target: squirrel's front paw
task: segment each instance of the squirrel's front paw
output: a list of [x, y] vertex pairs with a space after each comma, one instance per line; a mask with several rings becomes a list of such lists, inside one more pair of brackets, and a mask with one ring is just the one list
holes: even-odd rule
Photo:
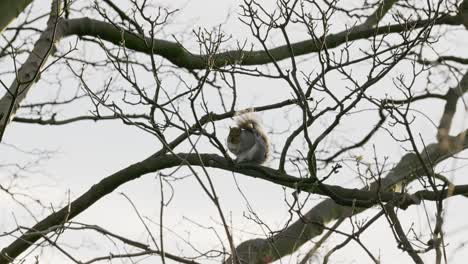
[[241, 163], [245, 163], [246, 162], [245, 159], [237, 157], [235, 160], [236, 165], [237, 164]]

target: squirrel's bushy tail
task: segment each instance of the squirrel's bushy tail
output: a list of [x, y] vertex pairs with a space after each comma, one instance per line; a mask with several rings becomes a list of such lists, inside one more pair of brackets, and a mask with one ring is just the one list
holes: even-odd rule
[[264, 130], [262, 125], [257, 116], [254, 112], [252, 108], [246, 110], [240, 111], [235, 114], [237, 126], [242, 129], [251, 130], [249, 131], [254, 131], [256, 135], [262, 140], [264, 144], [263, 144], [262, 148], [264, 148], [265, 156], [262, 162], [267, 160], [269, 156], [269, 152], [270, 144], [269, 138]]
[[244, 112], [237, 112], [235, 116], [236, 116], [236, 122], [239, 128], [246, 129], [254, 129], [258, 130], [259, 129], [263, 130], [261, 123], [258, 119], [254, 112], [250, 111], [251, 112], [242, 111]]

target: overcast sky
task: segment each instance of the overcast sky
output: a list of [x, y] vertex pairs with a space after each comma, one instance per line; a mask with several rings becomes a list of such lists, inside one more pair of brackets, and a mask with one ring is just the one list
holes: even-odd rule
[[[103, 178], [147, 157], [159, 149], [160, 145], [153, 136], [134, 127], [126, 126], [119, 121], [84, 122], [61, 126], [46, 126], [12, 123], [7, 130], [3, 142], [0, 146], [0, 164], [19, 162], [23, 164], [35, 162], [39, 156], [43, 158], [28, 172], [21, 172], [13, 181], [21, 191], [27, 191], [47, 205], [52, 205], [58, 208], [77, 197]], [[233, 225], [233, 234], [237, 244], [249, 238], [264, 237], [263, 232], [268, 232], [245, 217], [248, 212], [244, 194], [260, 218], [273, 229], [281, 229], [288, 218], [286, 198], [291, 202], [293, 190], [285, 189], [268, 182], [218, 170], [210, 170], [221, 199], [221, 206]], [[189, 241], [203, 250], [220, 247], [216, 234], [207, 227], [214, 227], [226, 242], [221, 223], [215, 208], [192, 176], [172, 182], [175, 192], [171, 192], [167, 185], [164, 189], [166, 196], [174, 195], [170, 205], [165, 209], [166, 249], [171, 253], [189, 256], [195, 254], [185, 241]], [[136, 240], [147, 241], [148, 235], [131, 205], [121, 193], [129, 197], [142, 215], [154, 221], [148, 223], [154, 233], [158, 234], [160, 187], [155, 174], [150, 174], [130, 182], [99, 201], [73, 221], [99, 225], [111, 231]], [[222, 29], [236, 39], [242, 40], [248, 37], [249, 30], [236, 17], [238, 1], [157, 1], [161, 4], [182, 9], [173, 19], [173, 26], [165, 27], [163, 38], [170, 40], [172, 30], [177, 34], [201, 27], [211, 28], [222, 23]], [[468, 240], [468, 224], [465, 217], [454, 217], [460, 214], [466, 214], [467, 206], [465, 199], [457, 198], [446, 199], [446, 216], [445, 229], [451, 239], [447, 249], [453, 260], [448, 263], [464, 263], [468, 256], [468, 248], [456, 249]], [[241, 77], [238, 83], [242, 108], [280, 101], [289, 96], [291, 92], [281, 88], [286, 85], [277, 81]], [[371, 251], [379, 255], [384, 263], [407, 263], [409, 259], [407, 254], [397, 249], [386, 219], [382, 218], [360, 237]], [[62, 238], [81, 259], [86, 260], [112, 250], [124, 252], [121, 246], [117, 247], [108, 240], [91, 232], [81, 233], [67, 230]], [[28, 202], [38, 219], [32, 218], [29, 212], [12, 203], [8, 196], [0, 192], [0, 232], [13, 229], [17, 225], [30, 226], [50, 213]], [[419, 106], [425, 113], [414, 113], [418, 118], [414, 124], [414, 130], [419, 132], [427, 143], [435, 142], [435, 127], [424, 115], [430, 116], [437, 122], [441, 114], [441, 102], [435, 100]], [[412, 207], [400, 214], [402, 223], [407, 227], [414, 221], [416, 232], [427, 233], [422, 227], [427, 226], [425, 209], [430, 213], [434, 212], [433, 204], [424, 209], [424, 205]], [[333, 263], [368, 263], [365, 252], [354, 242], [334, 254]], [[383, 153], [394, 163], [406, 152], [383, 132], [374, 141], [376, 151]], [[357, 127], [373, 125], [368, 120], [376, 120], [375, 113], [371, 113], [365, 118], [345, 120], [336, 138], [347, 136], [359, 138], [363, 131]], [[281, 115], [264, 114], [259, 115], [268, 131], [280, 131], [288, 127], [288, 120], [297, 120], [294, 109]], [[353, 169], [344, 167], [330, 182], [348, 186], [359, 186], [360, 182], [352, 173]], [[32, 102], [53, 96], [55, 91], [47, 82], [39, 81], [27, 101]], [[70, 263], [67, 259], [56, 250], [46, 250], [42, 257], [42, 263]], [[461, 103], [454, 123], [453, 134], [467, 127], [467, 118]], [[454, 36], [444, 41], [459, 43], [457, 51], [445, 43], [447, 53], [460, 52], [468, 53], [463, 38]], [[7, 184], [12, 181], [12, 172], [16, 169], [9, 167], [0, 168], [0, 184]], [[451, 175], [456, 183], [466, 183], [467, 167]], [[451, 160], [442, 164], [437, 168], [447, 172], [458, 167], [460, 162]], [[345, 237], [334, 235], [322, 251], [324, 253]], [[315, 55], [302, 56], [302, 65], [314, 66]], [[63, 116], [86, 107], [88, 102], [63, 110]], [[359, 215], [356, 219], [366, 219], [379, 212], [377, 207]], [[219, 133], [227, 135], [227, 128], [233, 121], [219, 122]], [[181, 43], [195, 51], [197, 46], [193, 38], [188, 38]], [[320, 200], [319, 196], [311, 195], [305, 208], [309, 209]], [[372, 160], [372, 147], [359, 153], [368, 161]], [[77, 83], [64, 79], [61, 87], [77, 87]], [[0, 237], [0, 248], [12, 241], [12, 237]], [[285, 263], [296, 263], [297, 254], [283, 259]], [[292, 32], [293, 39], [303, 40], [303, 32]], [[90, 83], [102, 84], [98, 76], [90, 75]], [[185, 168], [176, 172], [178, 177], [190, 174]], [[447, 81], [436, 80], [445, 85], [456, 84], [455, 78]], [[160, 259], [152, 257], [142, 263], [159, 263]], [[382, 90], [387, 91], [386, 85], [391, 86], [391, 80], [382, 81]], [[273, 144], [281, 144], [283, 137], [279, 135], [273, 139]], [[37, 9], [47, 10], [49, 1], [40, 1], [42, 6]], [[95, 55], [92, 50], [77, 50], [89, 56]], [[56, 73], [53, 69], [43, 78], [52, 78]], [[343, 21], [334, 27], [341, 30], [347, 21]], [[350, 224], [342, 226], [340, 230], [350, 231]], [[425, 259], [430, 263], [434, 258], [431, 252]], [[2, 67], [11, 67], [10, 63], [2, 60]], [[402, 66], [394, 70], [404, 72], [409, 69]], [[310, 243], [303, 246], [303, 251], [312, 247]], [[61, 44], [61, 48], [66, 49], [68, 40]], [[168, 81], [163, 80], [167, 86], [176, 85]], [[33, 155], [22, 153], [25, 151], [35, 151]], [[357, 75], [364, 67], [355, 69]], [[38, 155], [37, 150], [49, 152]], [[459, 157], [468, 158], [466, 152]], [[337, 86], [341, 85], [339, 80], [335, 80]]]

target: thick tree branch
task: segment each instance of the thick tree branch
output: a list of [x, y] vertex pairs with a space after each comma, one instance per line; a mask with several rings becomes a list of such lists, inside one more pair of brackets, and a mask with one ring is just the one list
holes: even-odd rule
[[374, 25], [378, 23], [392, 7], [398, 0], [382, 0], [380, 4], [373, 14], [370, 15], [366, 20], [364, 24], [364, 26], [368, 26], [369, 27]]
[[[40, 232], [52, 232], [62, 224], [70, 220], [88, 208], [97, 201], [128, 181], [136, 179], [145, 174], [189, 163], [192, 166], [204, 166], [226, 170], [265, 180], [288, 187], [314, 193], [323, 194], [312, 179], [303, 179], [291, 176], [270, 168], [258, 166], [244, 165], [234, 165], [222, 157], [208, 154], [180, 154], [178, 155], [153, 155], [145, 160], [134, 164], [105, 178], [93, 186], [85, 193], [76, 199], [68, 206], [50, 215], [38, 223], [23, 235], [1, 251], [0, 258], [0, 264], [9, 263], [44, 235]], [[417, 163], [417, 159], [414, 154], [407, 154], [385, 179], [373, 185], [371, 190], [346, 189], [340, 186], [330, 185], [324, 186], [340, 199], [336, 201], [329, 199], [322, 202], [315, 207], [304, 216], [307, 221], [298, 221], [271, 239], [267, 240], [259, 239], [247, 241], [238, 246], [237, 251], [244, 259], [248, 249], [251, 256], [255, 252], [253, 260], [267, 256], [277, 259], [279, 255], [272, 255], [275, 251], [281, 256], [291, 253], [293, 249], [322, 232], [324, 225], [328, 222], [343, 216], [362, 211], [363, 209], [355, 210], [343, 205], [369, 207], [380, 202], [393, 202], [400, 205], [407, 206], [418, 202], [417, 198], [432, 198], [444, 193], [447, 197], [456, 194], [465, 194], [468, 190], [468, 186], [459, 186], [452, 192], [437, 193], [425, 192], [412, 196], [396, 193], [382, 191], [387, 188], [421, 171], [421, 167]], [[465, 139], [462, 146], [443, 152], [436, 143], [427, 147], [428, 157], [434, 165], [468, 146], [468, 139]], [[261, 245], [258, 251], [251, 251], [252, 244]], [[377, 185], [382, 185], [382, 189], [377, 188]], [[336, 202], [344, 204], [339, 206]]]
[[[404, 156], [396, 167], [383, 179], [371, 185], [371, 190], [346, 189], [340, 186], [322, 184], [324, 188], [318, 188], [315, 178], [308, 179], [298, 178], [270, 168], [245, 165], [234, 165], [224, 158], [208, 154], [186, 154], [172, 155], [165, 152], [181, 143], [194, 131], [199, 131], [203, 124], [224, 118], [234, 116], [234, 111], [220, 115], [207, 115], [158, 153], [109, 176], [93, 186], [69, 205], [45, 218], [0, 252], [0, 264], [12, 261], [49, 232], [55, 231], [62, 225], [84, 211], [97, 201], [125, 183], [148, 173], [184, 165], [212, 167], [266, 180], [287, 187], [331, 197], [315, 206], [303, 218], [269, 239], [256, 239], [247, 241], [238, 246], [236, 251], [240, 257], [249, 263], [256, 263], [264, 259], [274, 260], [293, 252], [304, 243], [322, 233], [324, 226], [332, 220], [358, 213], [369, 207], [382, 202], [391, 202], [402, 208], [418, 203], [420, 199], [437, 200], [454, 195], [468, 193], [468, 186], [458, 186], [450, 190], [422, 191], [412, 195], [389, 192], [389, 188], [402, 181], [412, 179], [423, 172], [422, 165], [416, 155], [411, 153]], [[47, 28], [41, 36], [29, 58], [20, 69], [16, 80], [10, 87], [9, 91], [0, 101], [0, 140], [9, 119], [13, 117], [19, 104], [38, 77], [41, 68], [54, 49], [54, 43], [66, 36], [91, 36], [141, 52], [160, 55], [179, 67], [190, 69], [202, 69], [212, 65], [212, 59], [216, 67], [234, 64], [251, 65], [263, 64], [288, 58], [293, 54], [298, 56], [320, 51], [323, 47], [332, 48], [354, 40], [370, 38], [376, 35], [408, 31], [431, 24], [460, 25], [462, 21], [460, 16], [444, 16], [435, 20], [424, 20], [374, 28], [359, 26], [314, 40], [306, 40], [265, 51], [245, 51], [237, 50], [222, 52], [210, 57], [191, 53], [178, 43], [164, 40], [151, 39], [129, 32], [110, 24], [88, 18], [62, 20], [58, 18], [60, 8], [57, 7], [57, 13], [51, 13]], [[440, 143], [430, 145], [424, 150], [425, 154], [423, 164], [433, 165], [468, 147], [467, 137], [450, 137], [447, 131], [445, 146]], [[384, 8], [377, 18], [390, 9], [391, 5]], [[275, 106], [297, 103], [289, 100]], [[58, 122], [53, 119], [48, 122]]]
[[[437, 25], [460, 25], [462, 22], [460, 16], [449, 16], [447, 15], [435, 20], [429, 19], [372, 28], [359, 26], [334, 34], [328, 35], [317, 40], [306, 40], [270, 49], [268, 52], [271, 57], [263, 50], [255, 51], [249, 51], [235, 50], [219, 53], [213, 56], [198, 55], [190, 52], [179, 43], [158, 39], [152, 39], [129, 32], [124, 29], [116, 27], [108, 23], [88, 18], [71, 19], [67, 21], [67, 35], [72, 35], [98, 37], [103, 40], [108, 41], [117, 45], [123, 45], [128, 48], [139, 52], [148, 53], [152, 52], [165, 58], [177, 66], [189, 69], [203, 69], [212, 65], [219, 67], [235, 64], [246, 65], [257, 65], [270, 63], [272, 57], [277, 61], [291, 57], [291, 49], [295, 57], [320, 51], [325, 46], [328, 48], [334, 48], [344, 43], [355, 40], [368, 38], [376, 35], [401, 32], [423, 27], [429, 23], [433, 23]], [[149, 47], [149, 43], [153, 43], [153, 47]], [[207, 63], [210, 58], [210, 64]]]
[[[295, 251], [306, 242], [315, 237], [321, 234], [326, 224], [334, 220], [362, 212], [365, 208], [349, 207], [338, 204], [336, 200], [331, 199], [327, 199], [315, 206], [294, 223], [275, 235], [267, 239], [256, 239], [248, 240], [240, 244], [237, 248], [237, 254], [248, 263], [260, 263], [264, 259], [276, 260]], [[416, 154], [410, 153], [402, 157], [400, 161], [387, 175], [379, 181], [371, 184], [371, 191], [379, 193], [383, 192], [405, 180], [409, 180], [413, 179], [418, 175], [424, 175], [424, 169]], [[428, 146], [423, 150], [425, 166], [435, 165], [456, 153], [468, 147], [468, 139], [463, 135], [467, 132], [464, 131], [455, 137], [450, 137], [450, 148], [443, 148], [440, 144], [435, 143]], [[451, 195], [451, 191], [443, 190], [442, 193], [433, 193], [423, 192], [415, 194], [412, 199], [406, 199], [412, 203], [417, 200], [415, 197], [436, 199], [441, 197], [436, 195], [440, 194]], [[456, 191], [465, 191], [465, 187], [461, 187]]]
[[3, 31], [7, 25], [23, 11], [32, 1], [33, 0], [2, 0], [4, 1], [0, 1], [0, 8], [1, 12], [0, 19], [0, 32], [4, 32]]
[[455, 114], [458, 100], [461, 97], [468, 91], [468, 72], [466, 72], [457, 86], [448, 90], [445, 96], [446, 103], [444, 109], [439, 125], [437, 133], [437, 139], [441, 142], [443, 147], [448, 147], [449, 141], [449, 134], [451, 127], [453, 118]]
[[[16, 112], [18, 107], [39, 75], [40, 70], [48, 58], [55, 50], [54, 45], [65, 36], [87, 36], [98, 37], [106, 41], [145, 53], [151, 53], [162, 56], [177, 66], [189, 69], [203, 69], [209, 66], [221, 67], [234, 64], [249, 65], [256, 65], [270, 63], [272, 57], [277, 61], [288, 58], [293, 54], [298, 56], [320, 51], [324, 47], [333, 48], [353, 40], [363, 39], [377, 35], [400, 32], [422, 27], [430, 23], [441, 25], [458, 25], [462, 23], [461, 16], [443, 16], [435, 20], [430, 19], [373, 28], [358, 26], [335, 34], [331, 34], [316, 40], [307, 40], [273, 48], [268, 51], [248, 51], [236, 50], [223, 52], [210, 57], [191, 53], [178, 43], [164, 40], [152, 39], [129, 32], [108, 23], [87, 18], [64, 20], [58, 18], [61, 10], [59, 5], [60, 1], [54, 1], [57, 5], [53, 6], [46, 30], [42, 33], [31, 54], [26, 61], [18, 71], [18, 76], [9, 88], [9, 92], [0, 99], [0, 142], [7, 125]], [[152, 42], [152, 47], [147, 44]]]
[[47, 27], [40, 36], [39, 40], [36, 42], [32, 51], [23, 65], [18, 69], [16, 77], [8, 89], [7, 93], [0, 99], [0, 141], [1, 141], [8, 123], [17, 111], [19, 104], [23, 101], [34, 82], [38, 80], [41, 68], [44, 66], [48, 58], [55, 50], [55, 43], [60, 39], [62, 35], [58, 25], [59, 17], [61, 13], [61, 0], [53, 0], [49, 19], [47, 23]]

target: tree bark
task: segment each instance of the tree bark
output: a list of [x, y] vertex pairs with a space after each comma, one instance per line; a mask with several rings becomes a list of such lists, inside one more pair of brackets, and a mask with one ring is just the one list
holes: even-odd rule
[[[163, 57], [177, 66], [188, 69], [204, 69], [210, 66], [221, 67], [228, 65], [258, 65], [270, 63], [271, 59], [268, 53], [277, 61], [289, 58], [291, 54], [290, 49], [292, 49], [294, 56], [298, 56], [316, 52], [323, 48], [325, 43], [328, 49], [334, 48], [352, 40], [363, 39], [377, 35], [406, 31], [425, 26], [430, 22], [436, 24], [459, 25], [463, 22], [460, 16], [445, 16], [434, 21], [422, 20], [401, 24], [390, 25], [374, 28], [370, 28], [364, 24], [338, 33], [325, 36], [317, 40], [306, 40], [293, 43], [290, 47], [286, 45], [273, 48], [267, 52], [263, 50], [253, 51], [232, 50], [209, 56], [195, 54], [190, 52], [178, 43], [157, 39], [153, 39], [133, 33], [104, 22], [86, 18], [82, 18], [66, 20], [58, 18], [61, 12], [60, 1], [53, 1], [52, 11], [46, 29], [41, 35], [28, 58], [18, 71], [17, 77], [10, 86], [7, 93], [0, 100], [0, 143], [3, 137], [6, 128], [9, 122], [14, 116], [20, 104], [24, 99], [34, 82], [38, 80], [41, 68], [49, 57], [55, 50], [55, 45], [63, 38], [69, 36], [85, 36], [98, 37], [104, 40], [133, 50], [150, 54], [152, 53]], [[149, 47], [148, 43], [153, 43], [153, 47]], [[210, 60], [214, 60], [214, 65], [211, 65]]]
[[0, 1], [0, 32], [4, 32], [3, 31], [8, 25], [12, 21], [20, 14], [24, 11], [23, 10], [34, 0], [2, 0], [4, 1]]
[[50, 55], [55, 51], [55, 44], [63, 35], [58, 23], [61, 10], [61, 0], [53, 0], [50, 15], [47, 23], [47, 27], [40, 36], [32, 51], [24, 63], [19, 69], [15, 78], [5, 94], [0, 100], [0, 142], [2, 140], [6, 127], [11, 119], [13, 118], [20, 104], [24, 99], [34, 83], [39, 79], [41, 69], [45, 64]]
[[[65, 223], [84, 211], [96, 202], [123, 184], [148, 173], [185, 164], [193, 166], [203, 166], [217, 168], [240, 173], [249, 176], [263, 179], [295, 189], [299, 186], [303, 191], [314, 192], [318, 191], [313, 183], [305, 184], [300, 184], [303, 180], [266, 167], [256, 166], [234, 166], [224, 158], [216, 155], [206, 154], [184, 154], [174, 155], [153, 155], [118, 172], [105, 178], [93, 186], [69, 205], [50, 215], [38, 223], [0, 252], [0, 264], [9, 263], [45, 235], [58, 229]], [[270, 239], [255, 239], [246, 241], [238, 246], [236, 250], [239, 258], [249, 263], [262, 263], [266, 259], [274, 260], [293, 252], [301, 245], [312, 238], [321, 234], [325, 224], [341, 217], [361, 212], [366, 208], [353, 208], [349, 206], [338, 205], [333, 199], [327, 199], [313, 208], [304, 216], [305, 222], [301, 220], [297, 221], [282, 232]], [[394, 185], [409, 177], [413, 173], [418, 173], [421, 169], [415, 154], [406, 154], [399, 163], [380, 183], [382, 187], [382, 194], [375, 189], [378, 183], [374, 183], [371, 191], [346, 189], [338, 186], [325, 185], [336, 194], [346, 198], [352, 202], [354, 198], [370, 199], [374, 197], [384, 197], [387, 201], [393, 201], [395, 197], [399, 197], [397, 193], [384, 194], [384, 189]], [[456, 148], [442, 150], [437, 143], [432, 144], [427, 147], [427, 162], [431, 159], [431, 164], [435, 164], [468, 147], [468, 138], [465, 138], [461, 145]], [[374, 204], [378, 203], [379, 199], [374, 199]], [[453, 136], [452, 141], [459, 140]], [[466, 191], [464, 186], [460, 191]]]

